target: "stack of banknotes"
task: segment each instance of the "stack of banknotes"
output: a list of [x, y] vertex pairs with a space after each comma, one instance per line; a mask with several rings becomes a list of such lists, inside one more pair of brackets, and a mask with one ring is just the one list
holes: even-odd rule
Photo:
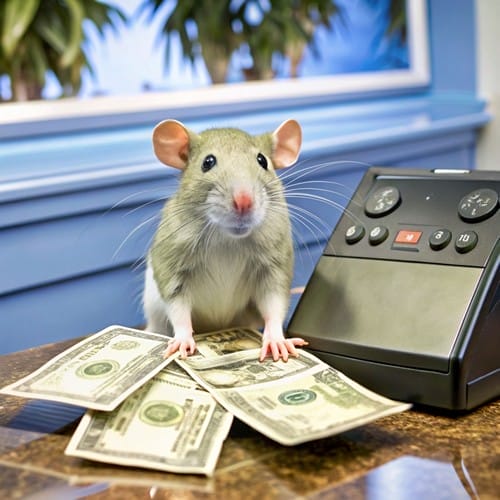
[[275, 442], [288, 446], [334, 435], [391, 414], [407, 410], [411, 405], [390, 400], [370, 391], [303, 350], [286, 362], [269, 359], [258, 362], [262, 336], [258, 331], [242, 328], [197, 335], [197, 353], [185, 359], [180, 359], [177, 352], [165, 360], [163, 356], [169, 337], [119, 326], [112, 326], [85, 339], [57, 356], [31, 374], [0, 390], [4, 394], [63, 402], [88, 408], [64, 452], [68, 455], [120, 465], [142, 467], [178, 473], [212, 475], [234, 416]]

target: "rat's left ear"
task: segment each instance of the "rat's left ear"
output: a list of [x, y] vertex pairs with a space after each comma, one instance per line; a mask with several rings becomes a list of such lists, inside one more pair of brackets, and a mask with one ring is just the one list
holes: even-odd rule
[[273, 146], [273, 154], [272, 156], [273, 164], [277, 169], [287, 167], [293, 164], [297, 159], [299, 155], [302, 139], [302, 135], [301, 128], [298, 122], [294, 120], [287, 120], [280, 125], [272, 134]]

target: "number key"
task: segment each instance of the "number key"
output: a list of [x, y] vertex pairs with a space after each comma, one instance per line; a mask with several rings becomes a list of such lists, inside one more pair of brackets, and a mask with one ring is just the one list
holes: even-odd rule
[[478, 242], [478, 235], [473, 231], [464, 231], [458, 235], [455, 241], [455, 248], [457, 252], [462, 253], [466, 253], [474, 249]]
[[444, 248], [448, 245], [451, 240], [452, 235], [450, 231], [446, 229], [440, 229], [435, 231], [430, 235], [429, 240], [429, 244], [432, 250], [440, 250]]

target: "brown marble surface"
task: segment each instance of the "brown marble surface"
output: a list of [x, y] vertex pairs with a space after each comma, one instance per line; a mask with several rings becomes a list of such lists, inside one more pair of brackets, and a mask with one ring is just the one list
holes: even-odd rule
[[[500, 499], [500, 401], [493, 402], [467, 414], [441, 414], [415, 409], [383, 419], [337, 436], [290, 448], [275, 443], [240, 423], [235, 423], [225, 443], [213, 478], [174, 474], [101, 464], [64, 455], [64, 449], [84, 410], [66, 405], [0, 395], [0, 499], [27, 498], [67, 499], [80, 498], [103, 499], [153, 498], [158, 499], [286, 499], [293, 498], [316, 499], [458, 499], [465, 498]], [[0, 385], [4, 386], [31, 372], [46, 361], [74, 343], [76, 339], [0, 357]]]

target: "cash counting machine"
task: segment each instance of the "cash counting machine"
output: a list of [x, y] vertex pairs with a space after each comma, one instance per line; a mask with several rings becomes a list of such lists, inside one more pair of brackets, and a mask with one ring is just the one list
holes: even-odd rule
[[499, 208], [500, 172], [437, 170], [432, 171], [380, 168], [371, 168], [365, 174], [338, 223], [308, 283], [288, 326], [288, 335], [308, 339], [311, 352], [360, 383], [388, 397], [420, 404], [455, 410], [471, 409], [500, 395], [500, 212]]

